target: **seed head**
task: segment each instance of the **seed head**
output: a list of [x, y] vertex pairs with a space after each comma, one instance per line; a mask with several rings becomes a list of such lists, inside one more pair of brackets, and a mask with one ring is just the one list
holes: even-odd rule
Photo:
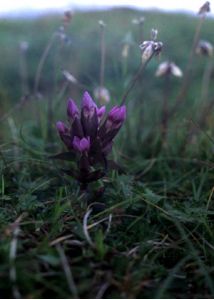
[[152, 29], [151, 32], [151, 40], [155, 41], [156, 39], [157, 41], [158, 31], [157, 29], [156, 29]]
[[103, 28], [107, 26], [106, 25], [103, 20], [99, 20], [98, 23], [102, 29]]
[[72, 83], [76, 84], [78, 82], [76, 78], [69, 72], [66, 70], [62, 70], [62, 73], [66, 80]]
[[26, 52], [27, 51], [29, 47], [29, 43], [26, 41], [21, 41], [19, 45], [20, 49], [22, 52]]
[[150, 59], [153, 55], [157, 56], [161, 52], [163, 47], [163, 43], [162, 42], [150, 41], [145, 41], [139, 46], [142, 52], [142, 61], [143, 63]]
[[71, 22], [73, 15], [72, 11], [65, 11], [63, 17], [63, 21], [66, 25]]
[[176, 77], [181, 77], [183, 76], [183, 72], [182, 71], [174, 62], [170, 62], [166, 61], [166, 62], [161, 63], [158, 67], [156, 71], [155, 76], [159, 77], [168, 75], [172, 75]]
[[209, 12], [210, 12], [210, 3], [211, 2], [207, 1], [200, 7], [198, 14], [200, 15], [204, 15]]
[[142, 15], [141, 17], [137, 19], [138, 18], [133, 19], [132, 22], [133, 24], [138, 25], [143, 24], [145, 21], [145, 19]]
[[195, 51], [196, 51], [196, 54], [207, 56], [211, 57], [213, 54], [213, 45], [209, 42], [204, 40], [200, 40], [198, 44]]
[[99, 87], [101, 86], [97, 87], [94, 91], [94, 96], [100, 103], [105, 104], [110, 102], [110, 94], [108, 89], [104, 87]]

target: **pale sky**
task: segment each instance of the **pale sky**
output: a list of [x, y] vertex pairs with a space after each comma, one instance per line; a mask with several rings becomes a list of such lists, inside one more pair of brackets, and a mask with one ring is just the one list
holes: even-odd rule
[[[49, 9], [66, 9], [90, 7], [114, 6], [118, 6], [122, 5], [128, 6], [132, 6], [140, 8], [155, 8], [167, 10], [175, 10], [190, 11], [194, 13], [197, 13], [199, 9], [205, 1], [197, 0], [192, 1], [182, 0], [165, 0], [167, 1], [159, 0], [90, 0], [92, 1], [86, 0], [0, 0], [0, 14], [5, 14], [12, 12], [20, 12], [23, 10], [30, 10], [34, 9], [38, 10]], [[212, 1], [210, 1], [211, 5], [211, 11], [212, 9]]]

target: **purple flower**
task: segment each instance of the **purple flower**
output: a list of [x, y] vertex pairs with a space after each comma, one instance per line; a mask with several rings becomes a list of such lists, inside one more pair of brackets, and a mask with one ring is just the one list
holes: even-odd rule
[[86, 91], [83, 96], [82, 105], [82, 111], [85, 118], [92, 118], [94, 115], [96, 111], [97, 107], [97, 106], [93, 100], [88, 92]]
[[112, 108], [108, 115], [108, 120], [109, 120], [113, 123], [121, 123], [125, 120], [126, 116], [126, 106], [124, 105], [120, 106], [116, 106]]
[[105, 113], [106, 112], [106, 108], [107, 107], [103, 106], [99, 108], [96, 108], [96, 111], [98, 119], [101, 120], [101, 119]]
[[72, 148], [72, 144], [70, 132], [69, 128], [63, 123], [64, 122], [59, 121], [56, 123], [56, 127], [61, 139], [64, 143], [69, 149]]
[[[112, 108], [107, 117], [106, 120], [101, 126], [98, 131], [98, 135], [101, 140], [103, 151], [106, 152], [105, 149], [108, 145], [110, 146], [110, 144], [113, 140], [115, 136], [116, 136], [122, 125], [126, 117], [126, 106], [124, 105], [122, 106], [116, 106]], [[110, 149], [112, 147], [107, 147]], [[106, 151], [109, 152], [111, 151]]]
[[80, 111], [75, 103], [72, 99], [69, 99], [67, 105], [67, 114], [69, 121], [69, 128], [63, 122], [59, 121], [56, 123], [56, 127], [61, 139], [67, 148], [67, 152], [57, 155], [58, 159], [69, 160], [76, 159], [76, 167], [65, 171], [65, 173], [74, 177], [81, 185], [81, 190], [86, 190], [89, 183], [96, 181], [103, 177], [108, 169], [108, 162], [107, 157], [110, 153], [112, 149], [114, 139], [122, 126], [126, 117], [126, 107], [125, 105], [113, 107], [108, 114], [104, 117], [106, 113], [106, 107], [102, 105], [99, 109], [87, 91], [83, 95], [81, 111]]
[[69, 99], [67, 105], [67, 114], [69, 118], [69, 119], [73, 120], [77, 117], [79, 117], [79, 110], [75, 103], [72, 99]]
[[58, 132], [60, 135], [60, 136], [68, 133], [69, 131], [69, 130], [65, 124], [63, 122], [59, 121], [56, 123], [56, 127], [58, 131]]
[[80, 137], [74, 136], [73, 143], [73, 148], [78, 151], [81, 152], [88, 151], [90, 147], [90, 137], [78, 138]]

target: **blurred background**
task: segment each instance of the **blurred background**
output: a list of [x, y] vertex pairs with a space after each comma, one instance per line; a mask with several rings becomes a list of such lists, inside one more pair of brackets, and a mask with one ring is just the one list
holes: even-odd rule
[[[163, 42], [164, 46], [162, 53], [151, 61], [145, 73], [128, 97], [127, 102], [129, 109], [129, 124], [127, 129], [130, 133], [136, 127], [144, 128], [142, 135], [142, 144], [147, 131], [159, 129], [160, 121], [160, 112], [162, 108], [162, 101], [165, 91], [164, 78], [155, 76], [158, 65], [165, 61], [173, 61], [184, 72], [186, 67], [192, 47], [195, 31], [200, 18], [198, 14], [199, 9], [203, 3], [199, 1], [190, 2], [184, 1], [134, 1], [130, 6], [130, 1], [101, 1], [88, 1], [84, 0], [72, 1], [67, 0], [55, 1], [6, 1], [0, 2], [0, 99], [1, 103], [0, 118], [2, 126], [1, 138], [8, 139], [8, 133], [11, 129], [11, 117], [14, 129], [24, 125], [30, 128], [30, 124], [39, 125], [44, 138], [50, 137], [50, 132], [54, 130], [55, 120], [65, 118], [65, 108], [68, 97], [80, 100], [84, 90], [88, 90], [92, 95], [96, 96], [96, 90], [101, 84], [105, 87], [110, 100], [102, 99], [107, 105], [118, 104], [130, 81], [141, 63], [141, 52], [139, 46], [143, 41], [151, 39], [151, 28], [158, 29], [158, 40]], [[191, 83], [185, 96], [185, 105], [178, 119], [172, 122], [170, 132], [174, 132], [179, 128], [185, 128], [188, 115], [197, 114], [204, 104], [201, 96], [206, 87], [206, 102], [212, 95], [214, 87], [210, 83], [213, 78], [213, 71], [211, 66], [212, 56], [195, 55], [191, 77]], [[200, 39], [214, 43], [212, 13], [210, 13], [204, 22], [200, 34]], [[172, 76], [168, 89], [169, 106], [172, 106], [182, 85], [182, 78]], [[139, 130], [136, 134], [134, 145], [139, 143]], [[204, 82], [209, 67], [209, 81]], [[49, 129], [45, 129], [48, 121]], [[136, 116], [139, 123], [135, 124]], [[102, 62], [102, 51], [104, 55]]]

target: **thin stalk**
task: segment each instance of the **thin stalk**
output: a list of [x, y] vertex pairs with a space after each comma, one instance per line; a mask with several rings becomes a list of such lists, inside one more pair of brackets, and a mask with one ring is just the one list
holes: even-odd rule
[[100, 52], [101, 56], [100, 61], [100, 83], [99, 98], [100, 104], [101, 102], [101, 89], [104, 85], [104, 81], [105, 67], [105, 57], [106, 53], [105, 38], [105, 25], [103, 24], [104, 25], [100, 25]]
[[165, 80], [164, 85], [163, 99], [162, 114], [161, 120], [162, 138], [162, 143], [164, 147], [167, 147], [167, 143], [168, 127], [168, 122], [169, 106], [168, 108], [169, 103], [169, 99], [170, 81], [170, 74], [166, 74], [166, 75], [164, 79]]
[[212, 73], [213, 69], [213, 63], [211, 59], [208, 59], [206, 63], [206, 65], [204, 69], [202, 80], [201, 93], [201, 103], [205, 103], [208, 97], [209, 87]]
[[40, 59], [37, 69], [35, 78], [34, 87], [34, 95], [37, 95], [38, 91], [39, 84], [42, 71], [45, 61], [48, 55], [53, 44], [56, 37], [56, 36], [55, 32], [51, 37], [48, 44], [47, 45]]
[[27, 66], [26, 51], [20, 50], [20, 71], [21, 81], [22, 91], [22, 95], [24, 96], [29, 94], [28, 75]]
[[[55, 32], [51, 37], [48, 44], [47, 45], [41, 57], [37, 68], [34, 85], [34, 95], [37, 99], [39, 86], [42, 70], [49, 53], [52, 46], [55, 40], [56, 36]], [[38, 103], [36, 103], [35, 109], [36, 117], [38, 125], [42, 124], [41, 123], [41, 114], [40, 109], [38, 105]]]
[[[212, 113], [214, 105], [214, 98], [213, 98], [209, 101], [207, 101], [209, 89], [210, 82], [213, 68], [213, 63], [209, 60], [208, 60], [206, 65], [204, 71], [202, 79], [201, 98], [200, 102], [204, 105], [201, 110], [202, 111], [199, 118], [197, 125], [197, 127], [194, 126], [194, 128], [190, 129], [188, 134], [184, 142], [182, 147], [183, 151], [185, 151], [187, 144], [191, 144], [196, 133], [198, 129], [196, 128], [200, 128], [202, 131], [206, 124], [207, 117]], [[208, 104], [205, 103], [209, 102], [208, 103]]]
[[140, 20], [139, 23], [139, 38], [140, 44], [143, 40], [144, 42], [144, 22]]
[[191, 73], [193, 61], [195, 54], [195, 50], [199, 40], [202, 26], [205, 18], [205, 15], [202, 15], [199, 20], [198, 25], [197, 25], [193, 41], [192, 47], [187, 64], [186, 71], [184, 74], [183, 81], [180, 92], [179, 93], [177, 97], [174, 105], [169, 115], [171, 117], [175, 114], [177, 110], [185, 100], [186, 93], [187, 93], [191, 78]]
[[68, 260], [63, 249], [60, 244], [57, 244], [56, 247], [57, 250], [61, 261], [62, 267], [64, 271], [65, 277], [70, 291], [73, 298], [78, 299], [78, 291], [74, 281], [73, 275], [70, 267], [69, 264]]
[[142, 62], [136, 73], [133, 77], [129, 84], [127, 89], [122, 97], [122, 100], [120, 106], [124, 105], [129, 94], [134, 87], [138, 80], [141, 74], [145, 69], [147, 65], [150, 61], [154, 55], [154, 52], [147, 61], [146, 59], [146, 62], [142, 64]]
[[53, 97], [49, 97], [48, 100], [48, 105], [47, 118], [48, 122], [47, 127], [47, 141], [48, 143], [52, 141], [52, 132], [53, 116]]

